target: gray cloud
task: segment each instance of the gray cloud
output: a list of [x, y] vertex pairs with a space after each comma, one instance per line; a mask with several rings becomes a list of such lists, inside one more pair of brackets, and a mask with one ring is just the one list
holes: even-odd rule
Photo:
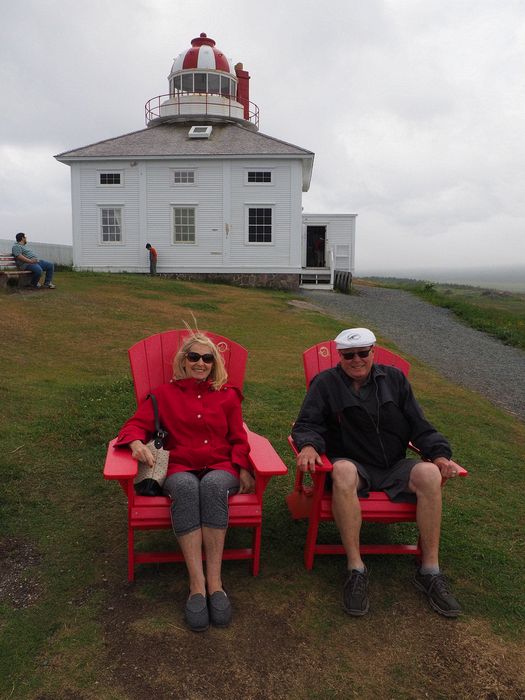
[[144, 127], [145, 100], [168, 91], [167, 77], [173, 59], [203, 30], [236, 62], [241, 60], [251, 75], [251, 98], [261, 109], [261, 131], [316, 152], [311, 191], [304, 196], [304, 211], [358, 213], [357, 269], [432, 260], [444, 265], [504, 264], [525, 261], [523, 234], [525, 222], [525, 129], [525, 5], [520, 1], [433, 0], [417, 3], [400, 0], [335, 0], [322, 6], [310, 0], [251, 4], [235, 0], [172, 3], [168, 0], [79, 0], [65, 3], [59, 0], [20, 0], [4, 7], [0, 35], [3, 116], [0, 139], [2, 201], [0, 213], [0, 237], [8, 238], [20, 227], [30, 229], [33, 240], [70, 241], [69, 169], [53, 160], [53, 154]]

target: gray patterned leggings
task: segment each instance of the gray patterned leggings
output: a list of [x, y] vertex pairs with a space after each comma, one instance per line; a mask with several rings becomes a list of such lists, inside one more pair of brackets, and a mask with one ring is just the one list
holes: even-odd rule
[[228, 496], [236, 492], [239, 486], [239, 479], [230, 473], [222, 470], [209, 470], [202, 476], [195, 472], [182, 472], [170, 475], [164, 483], [164, 492], [172, 500], [171, 511], [171, 518], [174, 531], [177, 536], [187, 534], [204, 526], [217, 529], [226, 529], [228, 524]]

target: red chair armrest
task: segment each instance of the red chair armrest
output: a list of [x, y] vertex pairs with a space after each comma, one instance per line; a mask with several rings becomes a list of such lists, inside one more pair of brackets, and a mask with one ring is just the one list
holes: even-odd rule
[[247, 430], [248, 440], [250, 447], [250, 453], [249, 457], [255, 473], [257, 475], [268, 477], [286, 474], [288, 470], [286, 466], [267, 438]]
[[104, 479], [115, 479], [119, 480], [129, 478], [133, 478], [137, 475], [138, 467], [137, 461], [132, 457], [129, 449], [123, 448], [114, 448], [116, 438], [109, 442], [104, 469]]

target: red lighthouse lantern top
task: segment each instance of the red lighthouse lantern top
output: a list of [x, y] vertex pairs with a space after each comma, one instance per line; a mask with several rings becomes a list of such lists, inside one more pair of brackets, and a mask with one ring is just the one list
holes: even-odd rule
[[191, 47], [177, 56], [174, 61], [168, 79], [170, 93], [153, 98], [146, 103], [146, 122], [148, 126], [153, 126], [161, 122], [175, 122], [190, 121], [238, 122], [245, 126], [258, 129], [259, 115], [259, 108], [249, 100], [249, 74], [243, 67], [242, 63], [233, 64], [204, 32], [199, 36], [191, 40]]
[[192, 39], [190, 48], [186, 51], [181, 53], [174, 61], [171, 72], [172, 74], [182, 70], [193, 70], [197, 69], [208, 70], [215, 70], [236, 75], [231, 61], [216, 46], [216, 42], [212, 39], [207, 37], [206, 33], [201, 33], [199, 37]]

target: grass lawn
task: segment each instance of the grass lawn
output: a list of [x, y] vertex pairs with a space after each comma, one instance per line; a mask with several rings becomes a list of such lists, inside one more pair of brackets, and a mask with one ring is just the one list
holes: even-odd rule
[[[293, 461], [285, 441], [304, 394], [301, 351], [339, 332], [340, 321], [290, 304], [293, 294], [134, 276], [59, 272], [56, 291], [1, 294], [0, 389], [2, 451], [0, 505], [0, 698], [23, 699], [245, 698], [329, 699], [334, 698], [525, 698], [524, 530], [523, 526], [525, 426], [479, 396], [451, 384], [412, 357], [411, 380], [429, 418], [451, 439], [457, 460], [469, 469], [471, 477], [446, 486], [441, 559], [466, 613], [458, 620], [446, 620], [433, 613], [411, 583], [413, 564], [408, 558], [371, 557], [371, 613], [358, 621], [345, 615], [339, 603], [345, 563], [341, 557], [319, 557], [310, 573], [301, 564], [306, 524], [291, 522], [283, 500], [293, 482]], [[245, 562], [225, 562], [224, 579], [236, 609], [232, 627], [195, 636], [185, 630], [181, 610], [187, 593], [185, 569], [177, 564], [139, 567], [134, 585], [127, 584], [125, 499], [117, 484], [104, 482], [102, 474], [106, 445], [135, 407], [125, 350], [140, 338], [189, 322], [193, 311], [201, 327], [232, 338], [249, 349], [244, 414], [252, 430], [267, 435], [291, 469], [289, 475], [272, 482], [266, 495], [261, 575], [253, 579]], [[170, 531], [143, 534], [160, 548], [173, 545]], [[405, 539], [412, 525], [381, 528], [381, 535]], [[333, 525], [322, 530], [327, 541], [338, 536]], [[249, 533], [233, 532], [229, 536], [240, 541]], [[370, 527], [362, 536], [374, 538], [377, 533]], [[385, 337], [380, 343], [396, 349]]]

